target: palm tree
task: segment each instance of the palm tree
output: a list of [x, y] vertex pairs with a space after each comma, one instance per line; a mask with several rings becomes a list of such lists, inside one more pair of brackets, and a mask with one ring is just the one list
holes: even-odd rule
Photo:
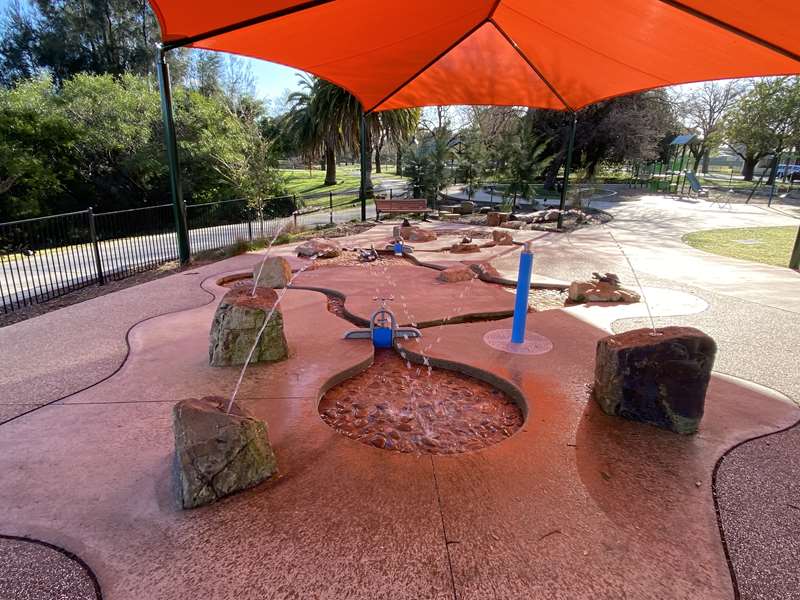
[[[342, 88], [317, 77], [301, 76], [301, 85], [304, 89], [295, 92], [288, 97], [292, 107], [286, 116], [285, 125], [290, 136], [294, 138], [306, 158], [312, 160], [324, 152], [326, 167], [325, 185], [336, 184], [336, 153], [349, 149], [354, 151], [360, 148], [360, 122], [362, 108], [357, 98]], [[370, 196], [372, 189], [371, 172], [372, 141], [375, 137], [399, 143], [409, 139], [416, 130], [420, 115], [420, 109], [402, 109], [380, 113], [372, 113], [367, 118], [366, 144], [367, 156], [367, 191]]]

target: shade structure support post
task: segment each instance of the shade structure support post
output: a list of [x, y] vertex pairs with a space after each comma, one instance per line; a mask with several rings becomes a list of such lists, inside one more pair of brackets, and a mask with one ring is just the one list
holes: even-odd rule
[[362, 111], [360, 117], [359, 129], [360, 139], [360, 183], [359, 198], [361, 205], [361, 222], [366, 221], [367, 179], [367, 150], [366, 146], [367, 136], [367, 131], [366, 114]]
[[563, 215], [565, 210], [568, 191], [568, 185], [571, 168], [577, 124], [577, 114], [572, 111], [572, 121], [568, 143], [566, 160], [564, 170], [564, 181], [562, 186], [557, 226], [559, 230], [563, 228]]
[[159, 46], [156, 64], [159, 84], [166, 151], [169, 170], [170, 187], [177, 238], [180, 263], [187, 263], [191, 257], [185, 204], [183, 200], [177, 144], [173, 111], [169, 69], [166, 59], [166, 51]]
[[531, 246], [531, 242], [526, 242], [521, 253], [520, 259], [513, 318], [511, 342], [519, 345], [525, 341], [526, 326], [528, 309], [528, 303], [534, 256]]

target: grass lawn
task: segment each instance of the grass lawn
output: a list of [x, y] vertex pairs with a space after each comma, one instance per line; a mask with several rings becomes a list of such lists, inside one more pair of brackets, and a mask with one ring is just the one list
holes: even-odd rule
[[798, 232], [798, 227], [789, 226], [787, 227], [773, 227], [722, 229], [693, 232], [682, 237], [684, 242], [697, 249], [725, 256], [783, 267], [788, 266], [792, 249]]
[[[330, 191], [334, 193], [358, 189], [360, 185], [360, 176], [358, 167], [349, 165], [337, 167], [337, 185], [329, 186], [324, 185], [325, 172], [319, 169], [314, 169], [310, 171], [306, 169], [284, 169], [280, 171], [285, 178], [287, 193], [300, 195], [313, 194], [326, 194]], [[373, 184], [383, 180], [397, 178], [394, 172], [394, 164], [385, 165], [381, 174], [372, 173]]]

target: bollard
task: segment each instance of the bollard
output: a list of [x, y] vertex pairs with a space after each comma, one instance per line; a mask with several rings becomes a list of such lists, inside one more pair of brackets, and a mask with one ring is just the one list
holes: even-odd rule
[[525, 335], [528, 306], [528, 300], [533, 264], [534, 255], [531, 246], [531, 242], [526, 242], [520, 257], [519, 269], [513, 321], [511, 342], [518, 344], [525, 342]]

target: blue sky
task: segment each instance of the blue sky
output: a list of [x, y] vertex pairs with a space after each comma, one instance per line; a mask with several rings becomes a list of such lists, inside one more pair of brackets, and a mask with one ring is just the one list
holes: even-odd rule
[[[287, 88], [293, 90], [297, 88], [297, 81], [296, 70], [272, 63], [254, 59], [249, 59], [245, 58], [244, 60], [250, 64], [254, 75], [257, 89], [257, 94], [264, 99], [275, 98], [280, 97]], [[0, 0], [0, 12], [4, 12], [7, 7], [13, 4], [14, 0]], [[23, 3], [28, 0], [22, 0]]]

